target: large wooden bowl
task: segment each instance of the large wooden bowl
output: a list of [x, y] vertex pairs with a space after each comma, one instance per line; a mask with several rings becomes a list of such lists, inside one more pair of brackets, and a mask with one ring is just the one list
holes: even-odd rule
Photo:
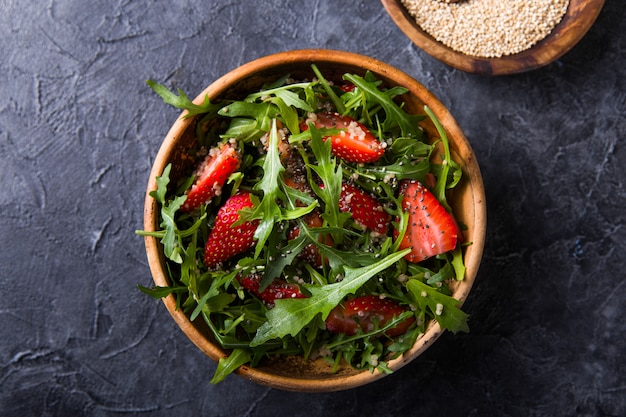
[[530, 48], [517, 54], [495, 58], [480, 58], [458, 52], [438, 41], [421, 28], [407, 10], [400, 0], [381, 0], [389, 15], [396, 24], [414, 44], [433, 57], [455, 68], [471, 73], [486, 75], [504, 75], [524, 72], [542, 67], [558, 59], [574, 47], [582, 38], [594, 23], [604, 4], [604, 0], [571, 0], [566, 13], [560, 22], [547, 37]]
[[[453, 117], [437, 98], [422, 85], [404, 73], [386, 64], [371, 58], [347, 52], [324, 50], [300, 50], [276, 54], [259, 59], [237, 68], [216, 81], [199, 94], [195, 102], [201, 102], [206, 94], [214, 101], [225, 98], [240, 98], [259, 89], [261, 85], [289, 73], [296, 79], [311, 79], [313, 75], [310, 65], [314, 62], [329, 80], [340, 80], [342, 75], [347, 72], [363, 75], [369, 69], [389, 87], [399, 85], [408, 88], [409, 92], [402, 97], [406, 102], [406, 108], [411, 112], [423, 114], [423, 108], [426, 104], [432, 109], [447, 131], [454, 159], [462, 166], [464, 178], [449, 200], [459, 221], [467, 226], [464, 236], [471, 244], [465, 250], [464, 257], [467, 270], [465, 281], [453, 283], [453, 296], [462, 302], [466, 299], [475, 280], [482, 254], [485, 236], [486, 218], [485, 194], [479, 167], [469, 143]], [[347, 366], [334, 373], [325, 361], [306, 361], [300, 356], [265, 361], [255, 368], [241, 366], [236, 373], [254, 382], [285, 390], [312, 392], [335, 391], [364, 385], [385, 375], [378, 372], [360, 371]], [[160, 176], [168, 163], [174, 163], [170, 176], [174, 179], [192, 170], [186, 153], [195, 139], [193, 118], [184, 119], [180, 117], [175, 122], [160, 147], [150, 174], [147, 194], [157, 188], [155, 177]], [[195, 345], [215, 361], [229, 354], [216, 343], [202, 318], [191, 322], [185, 314], [176, 308], [176, 301], [173, 294], [163, 300], [168, 311], [182, 330]], [[149, 264], [154, 282], [158, 286], [169, 286], [162, 248], [157, 238], [146, 237], [145, 242]], [[439, 337], [443, 330], [434, 322], [429, 325], [425, 334], [419, 338], [411, 350], [389, 363], [390, 369], [397, 370], [417, 357]], [[144, 213], [144, 230], [149, 231], [158, 230], [160, 209], [154, 199], [146, 194]], [[429, 135], [435, 135], [435, 128], [429, 121], [423, 124]]]

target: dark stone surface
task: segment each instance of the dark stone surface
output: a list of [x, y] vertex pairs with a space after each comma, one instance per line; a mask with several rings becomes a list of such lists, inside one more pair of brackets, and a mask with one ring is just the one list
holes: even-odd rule
[[[92, 1], [61, 0], [45, 2], [3, 1], [0, 7], [0, 416], [166, 416], [384, 415], [403, 416], [626, 416], [626, 272], [626, 192], [624, 182], [626, 122], [626, 15], [623, 0], [608, 0], [593, 28], [572, 51], [550, 66], [525, 74], [495, 78], [471, 75], [446, 67], [416, 48], [393, 24], [377, 0], [351, 2], [349, 8], [326, 0], [302, 3], [283, 1]], [[137, 292], [136, 285], [151, 283], [142, 240], [133, 233], [142, 226], [143, 195], [152, 159], [178, 111], [165, 106], [144, 84], [149, 77], [194, 95], [213, 80], [246, 61], [275, 52], [308, 47], [343, 49], [368, 55], [397, 66], [427, 86], [450, 108], [472, 143], [482, 167], [488, 200], [488, 239], [478, 281], [464, 309], [471, 314], [471, 334], [445, 335], [416, 362], [372, 385], [339, 393], [321, 394], [287, 393], [255, 385], [233, 375], [217, 387], [207, 383], [216, 366], [186, 339], [161, 304]]]

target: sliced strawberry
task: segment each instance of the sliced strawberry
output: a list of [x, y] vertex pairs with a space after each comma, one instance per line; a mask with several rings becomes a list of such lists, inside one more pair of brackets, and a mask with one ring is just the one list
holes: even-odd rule
[[[300, 258], [305, 262], [315, 267], [320, 268], [322, 267], [322, 259], [318, 247], [312, 243], [305, 247], [299, 255]], [[315, 211], [305, 217], [306, 224], [311, 228], [318, 228], [323, 226], [323, 222], [318, 212]], [[289, 231], [288, 236], [289, 241], [299, 236], [300, 230], [298, 226]], [[324, 235], [324, 237], [320, 236], [319, 241], [329, 246], [333, 246], [333, 239], [328, 235]]]
[[300, 289], [298, 285], [293, 283], [289, 283], [282, 279], [276, 279], [267, 287], [262, 292], [260, 289], [261, 276], [257, 274], [253, 274], [243, 277], [237, 277], [242, 286], [251, 293], [272, 305], [276, 299], [305, 298], [307, 297]]
[[362, 226], [378, 234], [383, 235], [387, 233], [391, 220], [391, 216], [385, 212], [381, 203], [376, 199], [358, 187], [345, 183], [343, 183], [339, 203], [340, 210], [344, 212], [350, 212], [354, 220]]
[[[332, 150], [335, 155], [349, 162], [361, 163], [376, 162], [384, 153], [384, 145], [362, 124], [348, 116], [342, 116], [337, 113], [319, 113], [311, 120], [317, 128], [327, 128], [340, 129], [340, 133], [324, 137], [324, 140], [330, 139], [332, 144]], [[308, 130], [308, 124], [303, 124], [302, 130]]]
[[187, 198], [181, 207], [182, 211], [190, 212], [196, 209], [208, 201], [216, 195], [220, 195], [222, 187], [233, 172], [237, 170], [240, 165], [240, 156], [234, 148], [228, 144], [223, 144], [213, 148], [197, 168], [194, 174], [195, 178], [194, 183], [187, 193]]
[[254, 245], [254, 234], [258, 225], [258, 220], [243, 223], [237, 226], [233, 226], [240, 218], [239, 211], [245, 208], [253, 207], [249, 192], [241, 192], [229, 198], [223, 206], [218, 211], [213, 228], [210, 233], [205, 247], [204, 260], [205, 265], [210, 268], [236, 255], [246, 251]]
[[[396, 302], [392, 300], [373, 295], [365, 295], [345, 302], [339, 305], [332, 310], [326, 320], [326, 329], [333, 333], [343, 333], [349, 336], [356, 334], [359, 327], [365, 332], [374, 331], [374, 323], [377, 322], [379, 328], [383, 326], [395, 316], [398, 316], [408, 310]], [[414, 317], [409, 317], [394, 327], [385, 332], [386, 335], [392, 337], [405, 333], [410, 325], [415, 321]]]
[[356, 87], [354, 84], [347, 82], [339, 85], [339, 89], [344, 92], [352, 92]]
[[[416, 263], [437, 255], [453, 250], [457, 245], [459, 234], [459, 229], [453, 217], [441, 204], [434, 195], [419, 182], [406, 180], [401, 185], [401, 193], [403, 194], [402, 207], [409, 214], [407, 231], [400, 245], [400, 249], [411, 248], [411, 252], [405, 257], [408, 261]], [[398, 234], [396, 230], [395, 234], [396, 238]]]

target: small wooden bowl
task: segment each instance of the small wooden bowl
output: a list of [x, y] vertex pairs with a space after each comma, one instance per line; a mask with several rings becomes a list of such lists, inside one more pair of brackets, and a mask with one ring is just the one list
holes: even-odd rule
[[604, 4], [604, 0], [571, 0], [566, 13], [560, 22], [547, 37], [530, 48], [517, 54], [495, 58], [481, 58], [458, 52], [438, 41], [426, 32], [422, 30], [400, 0], [381, 0], [389, 15], [396, 24], [414, 44], [433, 57], [455, 68], [471, 73], [486, 75], [502, 75], [519, 73], [539, 68], [548, 64], [561, 57], [575, 46], [587, 32], [594, 23]]
[[[468, 227], [464, 232], [466, 240], [473, 243], [465, 249], [464, 256], [467, 272], [465, 280], [453, 283], [452, 295], [462, 302], [466, 299], [474, 282], [479, 267], [485, 239], [486, 215], [485, 195], [480, 170], [470, 145], [453, 117], [437, 98], [422, 85], [401, 71], [374, 59], [348, 52], [324, 50], [298, 50], [271, 55], [246, 64], [221, 77], [198, 95], [195, 100], [199, 104], [207, 94], [212, 101], [227, 98], [241, 98], [253, 91], [257, 91], [264, 84], [289, 73], [296, 79], [312, 79], [311, 63], [315, 63], [327, 79], [339, 81], [345, 72], [363, 75], [368, 69], [389, 87], [398, 85], [408, 88], [409, 92], [402, 97], [409, 112], [423, 114], [424, 104], [431, 108], [447, 131], [454, 159], [462, 166], [464, 178], [449, 199], [459, 221]], [[344, 365], [335, 374], [324, 360], [306, 361], [300, 356], [264, 360], [258, 367], [241, 366], [237, 371], [240, 376], [260, 384], [286, 390], [308, 392], [336, 391], [366, 384], [385, 376], [378, 372], [360, 371]], [[195, 140], [194, 118], [183, 119], [179, 117], [165, 138], [157, 155], [150, 174], [144, 209], [144, 230], [149, 231], [158, 230], [160, 209], [149, 193], [157, 188], [155, 177], [160, 176], [168, 163], [174, 164], [170, 175], [174, 181], [192, 170], [187, 153]], [[163, 300], [168, 311], [189, 339], [207, 355], [216, 361], [230, 354], [216, 343], [203, 320], [198, 319], [193, 322], [181, 311], [176, 309], [176, 298], [171, 295]], [[167, 271], [162, 248], [157, 238], [145, 237], [148, 260], [154, 282], [158, 286], [169, 286]], [[432, 344], [442, 333], [440, 326], [434, 322], [429, 325], [425, 334], [419, 338], [411, 350], [389, 363], [391, 369], [396, 370], [413, 360]], [[431, 138], [437, 134], [431, 121], [422, 124]]]

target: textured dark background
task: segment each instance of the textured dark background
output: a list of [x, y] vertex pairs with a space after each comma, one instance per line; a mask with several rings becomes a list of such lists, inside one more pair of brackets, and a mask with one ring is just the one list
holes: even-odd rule
[[[415, 47], [392, 23], [379, 1], [147, 1], [63, 0], [40, 2], [2, 0], [0, 6], [0, 416], [264, 416], [287, 415], [340, 416], [626, 416], [625, 166], [626, 162], [626, 10], [622, 0], [608, 0], [593, 28], [572, 51], [550, 66], [525, 74], [493, 78], [467, 74], [443, 65]], [[488, 201], [488, 234], [482, 267], [465, 309], [471, 316], [471, 334], [444, 335], [428, 352], [395, 374], [371, 385], [338, 393], [300, 394], [269, 389], [233, 376], [215, 387], [208, 383], [216, 365], [193, 346], [171, 320], [163, 305], [138, 292], [135, 285], [151, 283], [142, 240], [133, 231], [142, 227], [142, 206], [150, 165], [167, 130], [178, 114], [148, 90], [144, 80], [151, 78], [195, 95], [218, 77], [245, 62], [277, 51], [311, 47], [333, 48], [366, 54], [396, 66], [422, 82], [450, 108], [474, 147], [483, 172]]]

